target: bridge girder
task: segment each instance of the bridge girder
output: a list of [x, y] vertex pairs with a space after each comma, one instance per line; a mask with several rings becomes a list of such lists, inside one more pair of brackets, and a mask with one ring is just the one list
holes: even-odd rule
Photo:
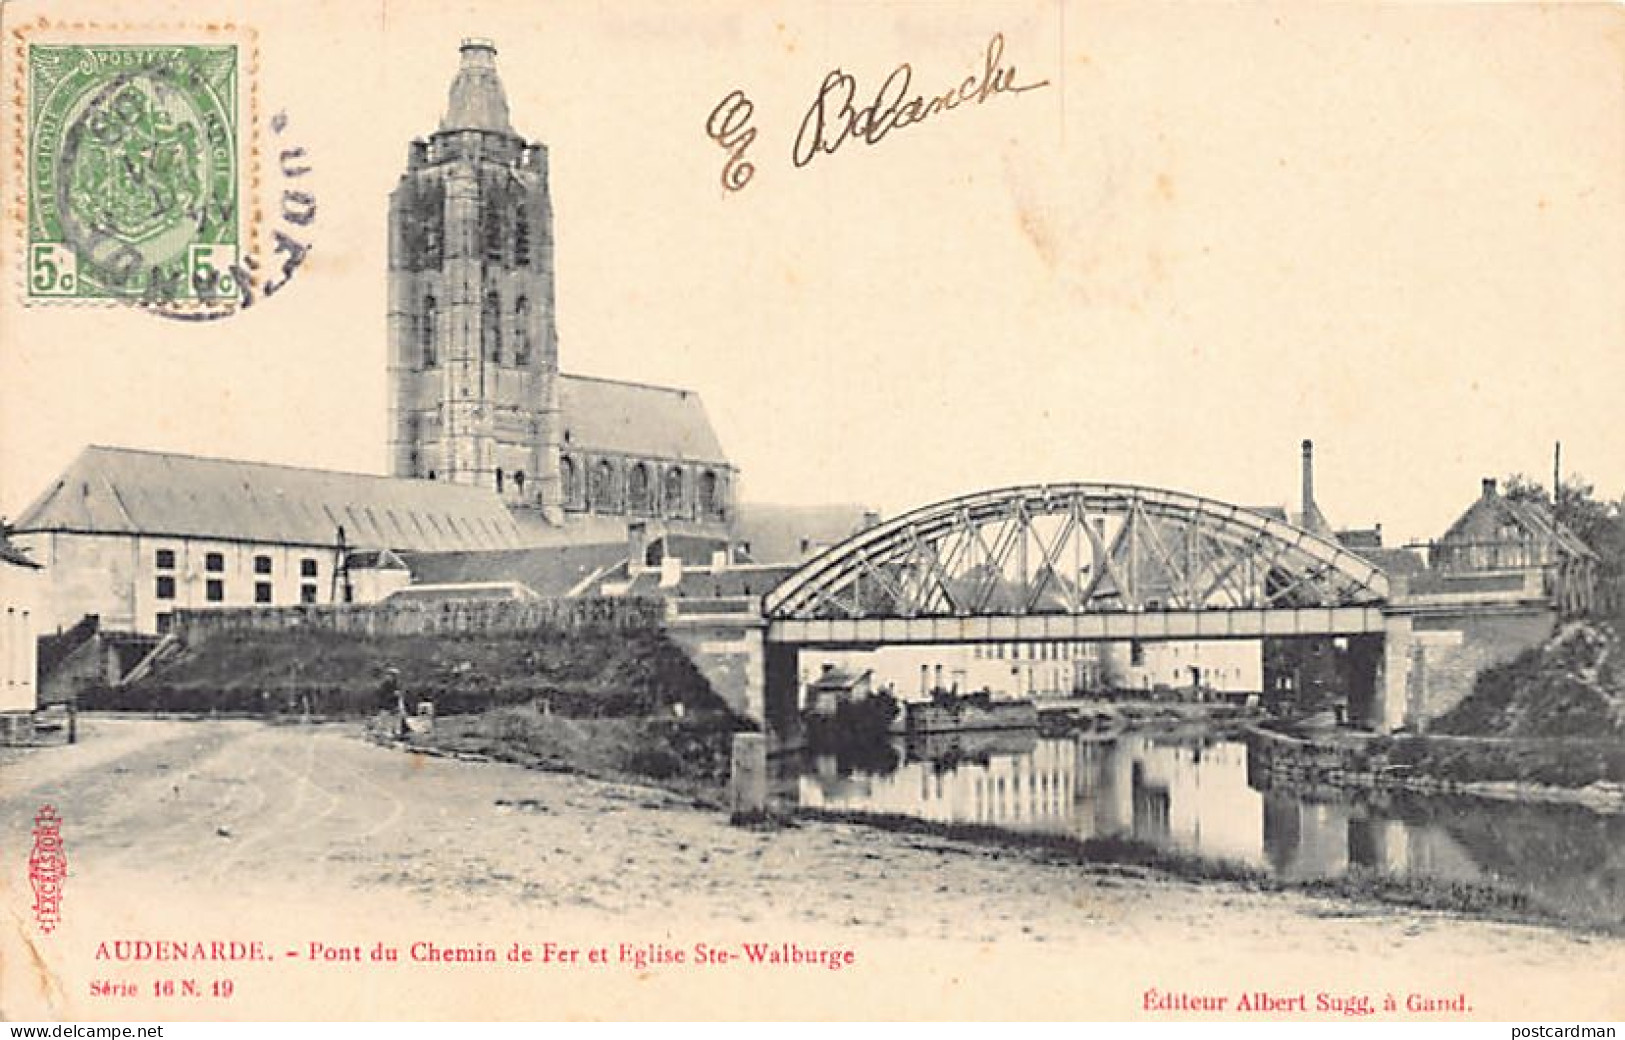
[[807, 562], [766, 596], [764, 616], [780, 620], [1030, 616], [1365, 607], [1388, 600], [1388, 581], [1381, 569], [1333, 541], [1250, 509], [1177, 491], [1131, 485], [1079, 483], [1025, 486], [975, 493], [918, 509], [855, 535]]

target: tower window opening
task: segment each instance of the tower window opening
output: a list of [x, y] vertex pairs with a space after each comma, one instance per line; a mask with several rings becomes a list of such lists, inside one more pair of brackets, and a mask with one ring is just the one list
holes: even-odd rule
[[502, 469], [498, 467], [495, 472], [496, 489], [500, 494], [504, 489], [504, 474]]
[[432, 294], [425, 297], [418, 324], [418, 338], [422, 356], [422, 364], [424, 368], [434, 368], [437, 363], [435, 336], [437, 313], [436, 298]]
[[514, 364], [518, 366], [528, 365], [530, 358], [529, 305], [527, 297], [521, 295], [515, 303], [514, 316]]
[[514, 257], [516, 266], [530, 266], [530, 247], [528, 213], [525, 205], [522, 200], [515, 208], [514, 217]]
[[486, 197], [486, 203], [483, 208], [481, 224], [484, 257], [487, 262], [496, 263], [502, 261], [503, 249], [503, 223], [499, 200], [495, 192], [489, 192]]
[[484, 341], [485, 353], [492, 363], [500, 364], [502, 360], [501, 333], [501, 318], [498, 294], [493, 290], [486, 293], [482, 317], [482, 337]]

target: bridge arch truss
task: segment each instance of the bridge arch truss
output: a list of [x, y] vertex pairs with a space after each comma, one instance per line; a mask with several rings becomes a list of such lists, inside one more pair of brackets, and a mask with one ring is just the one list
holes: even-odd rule
[[1351, 634], [1381, 631], [1380, 607], [1389, 596], [1387, 577], [1375, 564], [1327, 538], [1258, 511], [1177, 491], [1131, 485], [1081, 483], [1015, 487], [967, 495], [909, 512], [851, 537], [808, 562], [768, 594], [762, 609], [778, 641], [842, 643], [969, 641], [1008, 639], [1256, 637], [1271, 634]]

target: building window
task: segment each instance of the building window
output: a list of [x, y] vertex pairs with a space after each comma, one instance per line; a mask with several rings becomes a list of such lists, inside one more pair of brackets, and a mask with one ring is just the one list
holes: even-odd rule
[[209, 579], [206, 583], [206, 601], [213, 603], [219, 603], [224, 601], [224, 582], [219, 579]]
[[300, 586], [300, 602], [303, 604], [315, 604], [317, 601], [317, 588], [316, 584], [306, 583]]
[[633, 465], [628, 478], [628, 491], [629, 511], [637, 515], [648, 515], [652, 512], [653, 496], [648, 466], [641, 462]]
[[155, 564], [158, 569], [173, 569], [175, 566], [175, 552], [171, 549], [157, 549], [155, 555]]
[[525, 472], [521, 470], [515, 472], [513, 476], [513, 480], [517, 494], [522, 496], [524, 491], [525, 477]]
[[517, 266], [528, 266], [530, 262], [530, 238], [527, 208], [522, 200], [517, 203], [514, 212], [514, 246], [515, 262]]
[[495, 481], [496, 489], [499, 494], [504, 491], [504, 472], [499, 466], [495, 471]]
[[1138, 667], [1144, 666], [1145, 660], [1145, 651], [1144, 644], [1138, 641], [1132, 641], [1130, 647], [1130, 662], [1131, 666]]
[[485, 356], [494, 364], [501, 364], [502, 359], [501, 316], [498, 294], [494, 290], [486, 292], [482, 314], [481, 332]]
[[175, 577], [168, 575], [159, 575], [156, 580], [156, 598], [163, 600], [173, 600], [175, 596]]
[[216, 552], [206, 553], [205, 562], [205, 567], [208, 572], [220, 572], [224, 570], [224, 558], [223, 554]]
[[255, 586], [254, 599], [256, 604], [269, 604], [273, 602], [273, 590], [272, 583], [268, 582], [256, 582]]
[[272, 560], [270, 556], [264, 555], [256, 555], [254, 559], [254, 572], [257, 574], [272, 574]]
[[173, 614], [169, 612], [160, 612], [155, 615], [155, 629], [157, 633], [161, 635], [166, 634], [171, 630], [173, 621]]
[[437, 358], [435, 338], [437, 315], [437, 303], [433, 294], [425, 296], [419, 320], [417, 334], [422, 356], [422, 364], [424, 368], [434, 368], [437, 363]]
[[300, 573], [302, 577], [309, 578], [317, 577], [318, 573], [318, 565], [316, 560], [311, 558], [303, 558], [300, 564]]
[[530, 359], [530, 323], [528, 298], [521, 295], [515, 303], [514, 320], [514, 364], [518, 366], [528, 365]]

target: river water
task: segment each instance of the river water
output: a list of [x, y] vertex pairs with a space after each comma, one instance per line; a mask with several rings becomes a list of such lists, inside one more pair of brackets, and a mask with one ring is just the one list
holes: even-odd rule
[[1583, 808], [1396, 793], [1274, 789], [1251, 771], [1244, 740], [1128, 733], [1112, 739], [1042, 738], [1032, 731], [956, 734], [893, 744], [856, 762], [832, 755], [810, 755], [791, 767], [789, 778], [801, 806], [818, 809], [903, 815], [941, 823], [979, 824], [1016, 832], [1044, 832], [1080, 839], [1128, 839], [1217, 861], [1235, 862], [1291, 879], [1338, 877], [1353, 868], [1453, 882], [1500, 882], [1524, 889], [1542, 901], [1609, 912], [1625, 908], [1625, 816], [1599, 814]]

